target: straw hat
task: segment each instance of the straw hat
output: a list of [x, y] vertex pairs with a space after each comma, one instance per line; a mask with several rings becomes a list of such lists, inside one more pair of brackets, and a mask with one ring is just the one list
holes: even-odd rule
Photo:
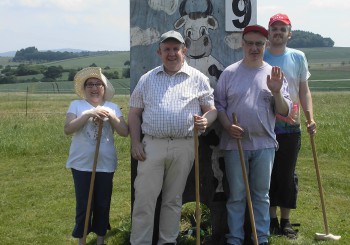
[[114, 87], [102, 73], [102, 69], [99, 67], [88, 67], [81, 70], [75, 75], [74, 80], [75, 91], [78, 96], [85, 99], [85, 90], [84, 86], [85, 82], [88, 78], [96, 78], [100, 80], [104, 83], [105, 87], [105, 91], [104, 98], [105, 100], [109, 101], [113, 98], [115, 91]]

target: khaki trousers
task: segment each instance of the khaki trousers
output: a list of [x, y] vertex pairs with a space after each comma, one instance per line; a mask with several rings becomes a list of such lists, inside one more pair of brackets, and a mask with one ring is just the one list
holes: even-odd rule
[[162, 191], [162, 199], [160, 216], [158, 245], [169, 243], [175, 243], [179, 232], [179, 225], [181, 216], [182, 202], [182, 195], [186, 184], [187, 178], [191, 170], [194, 160], [194, 142], [192, 137], [182, 138], [163, 138], [161, 139], [146, 135], [143, 140], [145, 148], [146, 160], [142, 162], [138, 161], [137, 174], [134, 184], [135, 192], [135, 199], [133, 208], [131, 237], [130, 239], [131, 245], [151, 245], [152, 241], [155, 209], [158, 196]]

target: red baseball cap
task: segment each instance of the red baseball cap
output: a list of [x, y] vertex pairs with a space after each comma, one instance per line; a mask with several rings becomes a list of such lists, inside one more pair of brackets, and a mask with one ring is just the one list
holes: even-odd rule
[[288, 16], [285, 14], [283, 14], [279, 13], [274, 15], [270, 18], [269, 25], [270, 26], [274, 23], [278, 21], [282, 22], [287, 25], [291, 25], [291, 21], [290, 21]]
[[247, 26], [244, 28], [242, 36], [243, 36], [247, 33], [252, 32], [258, 32], [264, 36], [264, 37], [268, 38], [268, 32], [263, 26], [257, 25], [249, 25], [251, 26]]

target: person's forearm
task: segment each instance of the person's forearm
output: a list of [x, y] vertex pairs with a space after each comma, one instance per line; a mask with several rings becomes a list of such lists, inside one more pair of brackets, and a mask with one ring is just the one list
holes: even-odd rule
[[303, 87], [302, 85], [299, 91], [299, 97], [300, 103], [305, 114], [307, 110], [308, 111], [310, 112], [311, 121], [313, 121], [313, 106], [311, 93], [308, 87], [309, 86], [304, 85]]
[[75, 118], [71, 120], [67, 120], [64, 126], [64, 130], [65, 134], [69, 135], [73, 133], [74, 133], [82, 128], [90, 117], [90, 115], [86, 114], [84, 114], [79, 117]]
[[203, 118], [204, 116], [207, 120], [208, 125], [206, 126], [208, 127], [216, 120], [217, 116], [217, 110], [214, 108], [211, 109], [204, 114], [203, 113]]
[[136, 144], [136, 143], [140, 142], [141, 130], [141, 119], [137, 115], [131, 114], [129, 113], [128, 121], [130, 136], [131, 142], [132, 144]]
[[118, 117], [114, 115], [110, 115], [109, 118], [110, 123], [112, 126], [120, 136], [127, 137], [129, 133], [129, 131], [128, 127], [123, 118], [123, 117], [118, 118]]
[[275, 93], [273, 94], [275, 102], [275, 107], [276, 113], [277, 113], [283, 116], [288, 116], [289, 110], [289, 105], [287, 101], [283, 96], [282, 93], [278, 92], [280, 93]]
[[229, 127], [230, 128], [232, 124], [229, 119], [228, 116], [227, 116], [225, 111], [221, 111], [219, 112], [218, 113], [218, 118], [221, 124], [225, 130], [229, 131]]

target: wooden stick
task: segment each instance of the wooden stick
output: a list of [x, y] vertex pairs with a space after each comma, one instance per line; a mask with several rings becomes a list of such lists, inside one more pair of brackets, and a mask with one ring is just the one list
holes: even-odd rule
[[90, 214], [92, 198], [93, 194], [94, 184], [96, 172], [97, 163], [99, 152], [100, 143], [101, 139], [103, 124], [103, 120], [98, 119], [99, 124], [97, 138], [96, 147], [94, 156], [94, 160], [91, 178], [90, 182], [90, 186], [88, 200], [87, 208], [86, 213], [84, 229], [83, 238], [83, 245], [86, 245], [86, 241], [88, 226], [90, 222]]
[[199, 166], [198, 143], [198, 129], [194, 128], [194, 138], [195, 158], [195, 181], [196, 201], [196, 208], [195, 212], [196, 222], [196, 245], [200, 245], [200, 232], [201, 216], [200, 197], [199, 175]]
[[[309, 134], [310, 136], [310, 141], [311, 143], [313, 156], [316, 173], [318, 184], [319, 191], [321, 202], [324, 224], [325, 232], [328, 236], [329, 232], [328, 223], [326, 215], [326, 210], [325, 206], [324, 195], [321, 181], [321, 177], [318, 163], [316, 151], [316, 148], [314, 140], [314, 134]], [[305, 116], [306, 114], [307, 121], [309, 125], [311, 122], [311, 118], [310, 111], [306, 111]]]
[[[249, 183], [246, 171], [245, 163], [244, 158], [243, 150], [241, 142], [239, 138], [237, 138], [237, 142], [239, 151], [240, 159], [242, 170], [245, 186], [249, 212], [251, 227], [254, 239], [254, 245], [258, 245], [258, 241], [255, 223], [254, 215], [251, 198], [250, 191]], [[237, 118], [235, 113], [232, 113], [233, 121], [234, 124], [238, 126]]]

